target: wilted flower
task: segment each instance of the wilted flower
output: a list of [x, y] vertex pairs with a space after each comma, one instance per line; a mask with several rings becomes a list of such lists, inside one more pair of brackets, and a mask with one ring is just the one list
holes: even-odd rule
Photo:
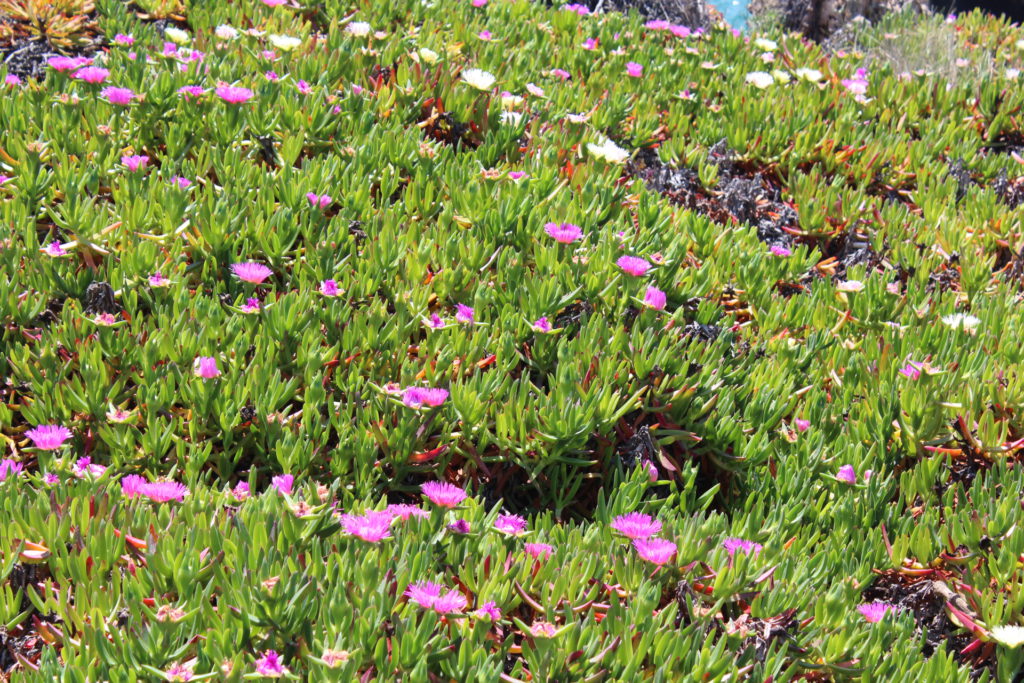
[[644, 295], [643, 304], [646, 306], [655, 310], [662, 310], [666, 307], [667, 300], [666, 293], [657, 288], [649, 285]]
[[125, 106], [129, 105], [136, 96], [134, 92], [128, 88], [114, 87], [106, 87], [100, 91], [100, 95], [110, 103], [116, 105]]
[[862, 291], [864, 289], [864, 285], [861, 281], [853, 280], [849, 280], [838, 283], [836, 286], [837, 291], [847, 293], [853, 293]]
[[459, 519], [448, 525], [447, 528], [454, 533], [462, 534], [466, 534], [470, 533], [471, 529], [469, 522], [463, 519]]
[[643, 65], [635, 62], [628, 62], [626, 65], [626, 72], [628, 76], [637, 78], [642, 77]]
[[290, 474], [275, 475], [271, 481], [272, 486], [277, 489], [279, 493], [286, 495], [291, 494], [293, 490], [294, 476]]
[[216, 357], [205, 357], [199, 356], [194, 360], [193, 369], [194, 374], [199, 377], [205, 379], [210, 379], [218, 377], [221, 373], [217, 365]]
[[0, 460], [0, 482], [4, 482], [9, 477], [14, 478], [23, 471], [23, 464], [10, 459]]
[[526, 543], [524, 546], [524, 551], [529, 555], [536, 559], [547, 559], [551, 557], [554, 549], [551, 545], [543, 543]]
[[738, 551], [748, 554], [752, 554], [756, 556], [762, 549], [762, 545], [751, 541], [736, 537], [728, 537], [721, 543], [731, 557]]
[[56, 450], [62, 447], [65, 441], [72, 437], [72, 432], [65, 427], [58, 425], [41, 425], [25, 432], [25, 436], [33, 442], [33, 446], [41, 450]]
[[870, 623], [876, 623], [882, 620], [887, 613], [896, 609], [895, 605], [880, 601], [862, 604], [857, 607], [858, 612]]
[[448, 397], [448, 391], [441, 388], [417, 387], [407, 387], [403, 393], [403, 403], [407, 406], [413, 408], [420, 408], [424, 406], [436, 407], [442, 405]]
[[919, 379], [921, 372], [922, 364], [911, 361], [907, 363], [904, 367], [900, 368], [898, 372], [906, 377], [914, 380]]
[[433, 503], [442, 507], [453, 508], [460, 504], [468, 495], [463, 489], [447, 482], [435, 481], [430, 481], [422, 484], [420, 488], [424, 496]]
[[527, 521], [522, 517], [517, 515], [503, 514], [499, 514], [494, 523], [494, 528], [499, 531], [506, 534], [517, 536], [524, 534], [527, 528]]
[[244, 500], [250, 497], [251, 492], [249, 484], [240, 480], [230, 492], [230, 495], [237, 500], [240, 501]]
[[255, 665], [256, 674], [266, 677], [277, 678], [286, 674], [287, 670], [283, 665], [279, 654], [273, 650], [267, 650], [261, 658], [256, 660]]
[[262, 264], [254, 262], [243, 262], [230, 265], [233, 273], [238, 279], [255, 284], [261, 284], [272, 274], [272, 270], [266, 266]]
[[94, 322], [98, 325], [108, 327], [113, 325], [117, 322], [117, 318], [113, 314], [107, 313], [100, 313], [94, 318]]
[[616, 260], [616, 265], [627, 274], [638, 277], [645, 275], [652, 265], [643, 258], [631, 256], [623, 256]]
[[615, 517], [610, 526], [615, 530], [627, 537], [631, 539], [647, 539], [661, 531], [662, 527], [661, 522], [644, 513], [634, 512]]
[[252, 90], [242, 87], [223, 85], [216, 88], [215, 92], [218, 97], [224, 101], [231, 104], [240, 104], [246, 102], [254, 96], [254, 92]]
[[72, 78], [92, 84], [98, 84], [104, 82], [109, 75], [109, 70], [100, 67], [92, 66], [88, 66], [77, 70], [73, 73]]
[[481, 91], [489, 91], [496, 81], [495, 77], [490, 73], [474, 68], [462, 70], [461, 76], [462, 80], [474, 88]]
[[121, 157], [122, 162], [130, 172], [135, 172], [147, 166], [149, 161], [149, 157], [145, 155], [126, 155]]
[[814, 83], [819, 82], [823, 77], [822, 71], [810, 68], [796, 68], [794, 73], [799, 79]]
[[844, 465], [837, 470], [836, 479], [841, 482], [850, 485], [856, 484], [857, 479], [855, 470], [852, 465]]
[[648, 539], [635, 539], [632, 544], [640, 557], [646, 561], [650, 562], [657, 565], [662, 565], [666, 563], [675, 555], [677, 548], [675, 542], [667, 540], [654, 538]]
[[565, 244], [572, 243], [582, 238], [582, 229], [577, 225], [570, 223], [563, 223], [547, 222], [544, 227], [546, 233], [558, 242]]
[[217, 37], [223, 40], [233, 40], [237, 38], [239, 34], [236, 28], [226, 24], [222, 24], [217, 26], [214, 32]]

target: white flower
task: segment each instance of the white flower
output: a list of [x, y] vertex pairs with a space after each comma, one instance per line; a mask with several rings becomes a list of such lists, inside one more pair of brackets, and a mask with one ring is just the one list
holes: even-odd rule
[[990, 628], [990, 635], [996, 641], [1010, 648], [1015, 648], [1024, 643], [1024, 627], [1013, 625], [998, 625]]
[[354, 21], [346, 25], [346, 32], [357, 37], [363, 37], [369, 35], [371, 28], [370, 23]]
[[505, 111], [500, 114], [500, 121], [504, 124], [514, 126], [518, 126], [523, 117], [523, 114], [519, 112], [509, 111]]
[[502, 96], [501, 100], [503, 108], [508, 109], [522, 105], [525, 101], [523, 97], [510, 94]]
[[785, 84], [790, 82], [791, 78], [790, 74], [782, 70], [777, 69], [772, 71], [772, 75], [775, 81], [780, 83]]
[[303, 41], [299, 38], [284, 35], [272, 34], [268, 36], [268, 41], [275, 47], [283, 51], [290, 51], [298, 47]]
[[853, 280], [848, 280], [837, 284], [837, 290], [841, 292], [859, 292], [864, 289], [864, 285], [861, 281]]
[[800, 79], [810, 82], [815, 83], [819, 81], [823, 78], [823, 74], [819, 70], [808, 68], [799, 68], [794, 70], [794, 74]]
[[472, 87], [481, 91], [489, 91], [496, 81], [495, 77], [491, 74], [479, 69], [471, 68], [463, 71], [461, 75], [462, 80]]
[[1010, 80], [1016, 80], [1020, 74], [1020, 70], [1011, 68], [1007, 68], [1005, 72], [1005, 77]]
[[235, 28], [226, 24], [221, 24], [215, 30], [215, 35], [219, 38], [225, 40], [233, 40], [237, 38], [239, 34]]
[[439, 54], [428, 48], [420, 48], [418, 55], [421, 60], [429, 65], [433, 65], [439, 60]]
[[178, 44], [183, 45], [190, 42], [190, 36], [186, 31], [173, 27], [169, 27], [164, 29], [164, 35], [172, 41]]
[[757, 71], [746, 74], [745, 78], [746, 82], [758, 88], [763, 89], [767, 88], [774, 83], [774, 79], [772, 75], [765, 72]]
[[1020, 40], [1017, 40], [1015, 44], [1018, 49], [1024, 50], [1024, 39]]
[[967, 332], [973, 334], [980, 323], [980, 319], [972, 315], [960, 313], [955, 313], [941, 317], [942, 321], [949, 326], [955, 329], [961, 327]]
[[590, 154], [607, 162], [612, 163], [622, 163], [629, 158], [629, 153], [615, 144], [611, 139], [605, 139], [599, 143], [587, 143], [587, 148]]
[[771, 40], [763, 38], [759, 38], [754, 41], [754, 45], [760, 49], [764, 51], [775, 51], [778, 47], [777, 43]]
[[576, 124], [581, 124], [586, 122], [589, 118], [589, 114], [580, 114], [570, 113], [566, 115], [566, 119], [570, 122]]

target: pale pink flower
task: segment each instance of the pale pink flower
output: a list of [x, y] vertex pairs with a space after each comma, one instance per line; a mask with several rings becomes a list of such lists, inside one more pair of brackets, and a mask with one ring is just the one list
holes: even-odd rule
[[646, 539], [660, 532], [662, 528], [661, 522], [644, 513], [634, 512], [615, 517], [610, 525], [615, 530], [627, 537], [631, 539]]
[[653, 462], [645, 458], [640, 462], [640, 466], [645, 469], [652, 484], [653, 483], [657, 482], [659, 475], [658, 469]]
[[899, 373], [912, 380], [916, 380], [920, 378], [922, 364], [911, 361], [898, 371]]
[[287, 0], [261, 0], [265, 6], [273, 8], [286, 4]]
[[251, 493], [250, 487], [248, 483], [243, 481], [239, 481], [234, 488], [230, 491], [230, 495], [238, 501], [242, 501], [250, 497]]
[[536, 559], [549, 559], [553, 553], [554, 549], [551, 545], [543, 543], [526, 543], [524, 546], [524, 551], [529, 555]]
[[65, 427], [60, 425], [41, 425], [25, 432], [25, 436], [33, 442], [33, 446], [41, 450], [58, 450], [72, 435], [71, 431]]
[[151, 287], [159, 288], [169, 286], [171, 282], [169, 279], [162, 275], [160, 271], [158, 271], [149, 276], [148, 280]]
[[[262, 657], [256, 660], [255, 665], [256, 674], [266, 677], [277, 678], [285, 675], [287, 670], [283, 665], [279, 654], [273, 650], [267, 650]], [[262, 0], [266, 3], [269, 0]]]
[[274, 61], [277, 57], [276, 53], [272, 50], [264, 50], [260, 52], [261, 58], [270, 61]]
[[467, 493], [461, 488], [447, 482], [435, 481], [429, 481], [421, 485], [421, 492], [428, 500], [436, 505], [449, 508], [454, 508], [467, 498]]
[[445, 321], [439, 317], [436, 313], [432, 313], [429, 319], [424, 320], [424, 325], [431, 329], [443, 329], [446, 325]]
[[857, 483], [856, 471], [852, 465], [844, 465], [837, 470], [836, 479], [842, 483], [853, 485]]
[[192, 680], [193, 676], [193, 671], [181, 664], [175, 663], [163, 673], [167, 681], [176, 682], [188, 682]]
[[862, 604], [857, 607], [857, 611], [862, 615], [867, 622], [872, 623], [876, 623], [882, 620], [886, 614], [897, 609], [894, 605], [880, 601]]
[[224, 101], [231, 104], [240, 104], [246, 102], [254, 96], [254, 92], [252, 90], [242, 87], [223, 85], [216, 88], [215, 92], [218, 97]]
[[273, 271], [265, 265], [254, 262], [243, 262], [230, 265], [234, 275], [239, 279], [243, 281], [255, 284], [261, 284], [271, 275]]
[[665, 20], [652, 20], [645, 23], [645, 28], [652, 30], [667, 30], [671, 27], [671, 23]]
[[327, 279], [320, 283], [319, 291], [323, 296], [332, 297], [338, 296], [339, 290], [337, 283], [334, 279]]
[[277, 489], [282, 494], [287, 495], [293, 492], [294, 476], [290, 474], [275, 475], [271, 482], [273, 487]]
[[622, 256], [616, 262], [619, 268], [629, 275], [639, 277], [647, 273], [651, 266], [651, 264], [643, 258], [631, 256]]
[[586, 5], [578, 3], [571, 3], [562, 6], [562, 10], [573, 12], [580, 16], [585, 16], [590, 14], [590, 9]]
[[536, 621], [531, 625], [530, 630], [531, 634], [535, 637], [554, 638], [557, 634], [557, 628], [551, 623], [544, 621]]
[[648, 307], [655, 310], [662, 310], [665, 308], [667, 301], [666, 293], [657, 288], [652, 286], [648, 286], [643, 299], [643, 304]]
[[5, 77], [5, 85], [12, 87], [18, 86], [22, 84], [21, 78], [15, 74], [7, 74]]
[[357, 84], [352, 84], [351, 89], [352, 93], [357, 96], [361, 94], [364, 90], [364, 88]]
[[650, 562], [657, 565], [663, 565], [670, 561], [677, 551], [677, 545], [672, 541], [654, 538], [649, 539], [637, 539], [633, 541], [633, 545], [640, 557], [646, 561]]
[[113, 325], [117, 322], [117, 318], [113, 314], [107, 313], [100, 313], [94, 318], [94, 322], [99, 325], [108, 327]]
[[275, 82], [279, 80], [279, 76], [276, 72], [272, 70], [267, 70], [264, 74], [265, 79], [272, 82]]
[[403, 403], [407, 406], [413, 408], [420, 408], [424, 406], [435, 407], [442, 405], [448, 397], [448, 391], [441, 388], [419, 387], [407, 387], [403, 393]]
[[571, 76], [570, 72], [559, 68], [557, 68], [550, 71], [550, 74], [563, 80], [568, 80]]
[[100, 95], [111, 104], [122, 106], [128, 106], [136, 96], [133, 91], [127, 88], [117, 87], [106, 87], [100, 91]]
[[477, 33], [477, 37], [481, 40], [486, 41], [491, 41], [493, 36], [491, 32], [487, 30], [484, 30]]
[[546, 233], [556, 241], [563, 244], [568, 244], [576, 241], [582, 238], [582, 229], [577, 225], [570, 223], [563, 223], [547, 222], [544, 227]]
[[516, 515], [499, 514], [494, 523], [494, 528], [500, 532], [513, 536], [517, 536], [525, 534], [527, 529], [527, 522], [523, 517]]
[[416, 517], [425, 518], [430, 516], [429, 512], [418, 506], [409, 504], [390, 504], [386, 509], [387, 512], [396, 517], [406, 521], [411, 517]]
[[48, 486], [59, 484], [60, 480], [59, 476], [54, 473], [46, 473], [43, 477], [43, 482]]
[[335, 668], [348, 662], [351, 656], [349, 652], [345, 650], [338, 650], [326, 649], [323, 653], [320, 658], [329, 668]]
[[636, 78], [642, 77], [643, 69], [643, 65], [635, 62], [628, 62], [626, 65], [626, 72], [628, 76]]
[[221, 373], [217, 365], [216, 357], [205, 357], [199, 356], [194, 360], [193, 367], [193, 371], [196, 376], [205, 379], [210, 379], [218, 377]]

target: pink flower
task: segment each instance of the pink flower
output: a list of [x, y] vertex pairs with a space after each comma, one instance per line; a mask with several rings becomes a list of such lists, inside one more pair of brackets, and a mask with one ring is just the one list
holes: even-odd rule
[[92, 63], [91, 59], [80, 57], [74, 57], [58, 56], [47, 59], [47, 64], [58, 72], [71, 71]]
[[649, 539], [637, 539], [633, 541], [633, 545], [640, 557], [646, 561], [650, 562], [657, 565], [663, 565], [670, 561], [677, 551], [677, 545], [672, 541], [654, 538]]
[[338, 296], [339, 290], [337, 283], [334, 279], [326, 279], [321, 282], [320, 285], [319, 291], [322, 295], [330, 297]]
[[627, 537], [631, 539], [647, 539], [661, 531], [662, 527], [661, 522], [644, 513], [633, 512], [615, 517], [610, 526], [615, 530]]
[[230, 265], [234, 275], [239, 279], [243, 281], [255, 284], [261, 284], [272, 274], [272, 270], [266, 266], [262, 264], [254, 262], [243, 262]]
[[231, 104], [240, 104], [245, 102], [252, 98], [254, 94], [252, 90], [242, 87], [223, 85], [216, 88], [215, 92], [218, 97], [224, 101]]
[[233, 489], [231, 490], [230, 495], [237, 500], [240, 501], [244, 500], [250, 497], [251, 492], [249, 484], [247, 482], [239, 481]]
[[857, 481], [856, 473], [854, 467], [851, 465], [843, 465], [838, 471], [835, 478], [842, 483], [850, 485], [855, 485]]
[[114, 36], [114, 43], [118, 45], [129, 46], [134, 44], [135, 40], [133, 36], [119, 33]]
[[23, 471], [23, 464], [10, 459], [0, 460], [0, 482], [4, 482], [9, 477], [14, 478]]
[[254, 297], [248, 297], [246, 303], [241, 306], [241, 310], [243, 313], [250, 314], [259, 313], [261, 309], [260, 300]]
[[425, 326], [431, 329], [442, 329], [446, 327], [446, 323], [434, 312], [430, 317], [423, 322]]
[[60, 479], [59, 476], [53, 473], [48, 473], [43, 476], [43, 483], [49, 486], [55, 485], [60, 483]]
[[809, 420], [797, 418], [794, 422], [796, 427], [799, 432], [804, 432], [808, 430], [810, 426], [810, 422]]
[[639, 277], [647, 273], [651, 266], [651, 264], [643, 258], [631, 256], [622, 256], [616, 262], [619, 268], [629, 275]]
[[484, 41], [488, 41], [492, 40], [492, 34], [489, 30], [484, 30], [477, 33], [478, 38]]
[[441, 388], [417, 387], [407, 387], [403, 393], [403, 402], [406, 406], [417, 409], [424, 406], [435, 407], [442, 405], [448, 397], [448, 391]]
[[147, 278], [151, 287], [159, 288], [168, 286], [170, 284], [170, 280], [162, 275], [159, 270]]
[[671, 25], [669, 21], [663, 20], [653, 20], [646, 22], [645, 27], [650, 30], [668, 30]]
[[99, 477], [106, 471], [107, 467], [99, 464], [95, 464], [91, 462], [91, 457], [86, 456], [77, 460], [73, 468], [73, 472], [76, 477], [83, 478], [87, 476]]
[[56, 241], [51, 241], [43, 250], [48, 256], [55, 257], [61, 257], [67, 255], [68, 253], [60, 243]]
[[318, 195], [310, 191], [306, 196], [308, 200], [313, 207], [317, 207], [323, 209], [327, 208], [332, 203], [332, 197], [326, 194]]
[[466, 305], [459, 303], [461, 304], [457, 304], [457, 311], [455, 317], [456, 321], [463, 324], [467, 324], [471, 325], [475, 323], [474, 314], [475, 314], [474, 309]]
[[468, 600], [461, 592], [456, 589], [452, 589], [443, 595], [437, 597], [432, 606], [435, 612], [441, 615], [464, 612], [468, 604]]
[[25, 432], [25, 434], [33, 443], [33, 447], [43, 450], [58, 450], [72, 435], [71, 431], [64, 427], [59, 425], [41, 425]]
[[657, 482], [659, 475], [658, 469], [653, 462], [645, 458], [640, 462], [640, 466], [645, 469], [652, 484], [653, 483]]
[[675, 37], [680, 38], [685, 38], [689, 36], [693, 33], [689, 27], [681, 25], [670, 25], [669, 30]]
[[875, 602], [862, 604], [857, 607], [857, 611], [864, 617], [867, 622], [872, 623], [876, 623], [882, 620], [887, 613], [891, 611], [896, 611], [895, 605], [880, 601]]
[[107, 313], [100, 313], [94, 318], [94, 322], [99, 325], [104, 326], [112, 326], [117, 322], [117, 318], [113, 314]]
[[199, 356], [194, 360], [193, 367], [193, 371], [196, 376], [205, 379], [210, 379], [218, 377], [221, 373], [217, 365], [216, 357], [205, 357]]
[[310, 94], [312, 92], [312, 88], [309, 83], [304, 80], [299, 80], [296, 85], [299, 92], [304, 95]]
[[407, 588], [403, 595], [420, 606], [425, 609], [431, 609], [439, 596], [443, 586], [433, 582], [428, 581], [410, 584]]
[[191, 186], [192, 182], [186, 178], [179, 176], [174, 176], [169, 180], [170, 184], [175, 186], [179, 189], [184, 190]]
[[422, 484], [420, 488], [423, 495], [429, 500], [436, 505], [449, 508], [454, 508], [467, 498], [467, 493], [461, 488], [447, 482], [435, 481], [430, 481]]
[[736, 537], [728, 537], [721, 544], [727, 551], [730, 556], [734, 555], [737, 551], [741, 551], [747, 554], [754, 554], [755, 556], [762, 550], [763, 546], [757, 543]]
[[591, 51], [597, 49], [598, 42], [596, 38], [588, 38], [582, 45], [583, 49]]
[[260, 56], [264, 59], [270, 61], [274, 61], [277, 57], [276, 53], [272, 50], [265, 50], [260, 52]]
[[280, 6], [286, 4], [287, 0], [262, 0], [264, 5], [271, 8]]
[[868, 85], [869, 84], [867, 79], [859, 75], [862, 70], [858, 70], [858, 76], [852, 79], [843, 79], [841, 83], [843, 87], [857, 98], [863, 97], [866, 93]]
[[147, 166], [149, 161], [149, 157], [145, 155], [128, 155], [120, 157], [122, 162], [130, 172], [135, 172]]
[[292, 493], [294, 481], [294, 476], [290, 474], [281, 474], [273, 477], [271, 483], [281, 494], [287, 495]]
[[581, 16], [585, 16], [590, 14], [590, 9], [585, 5], [577, 3], [572, 3], [570, 4], [563, 5], [562, 9], [564, 10], [573, 12]]
[[110, 74], [109, 70], [100, 67], [88, 66], [75, 71], [72, 78], [84, 81], [91, 84], [98, 84], [104, 82]]
[[638, 63], [632, 62], [628, 62], [626, 65], [626, 71], [628, 76], [636, 78], [642, 77], [643, 65]]
[[502, 615], [501, 611], [497, 607], [495, 601], [486, 602], [473, 612], [473, 617], [480, 619], [488, 619], [495, 622], [499, 621]]
[[469, 522], [463, 519], [459, 519], [447, 526], [450, 531], [460, 534], [466, 534], [470, 533], [471, 529]]
[[530, 630], [531, 634], [535, 637], [553, 638], [557, 633], [557, 628], [551, 623], [543, 621], [536, 621], [531, 625]]
[[527, 176], [526, 172], [518, 171], [510, 171], [508, 174], [508, 178], [514, 181], [517, 181]]
[[559, 68], [557, 68], [550, 71], [550, 74], [563, 80], [568, 80], [571, 76], [570, 72]]
[[554, 548], [551, 545], [543, 543], [526, 543], [524, 546], [524, 551], [529, 555], [536, 559], [549, 559], [553, 553]]
[[471, 0], [471, 5], [476, 8], [481, 8], [487, 5], [488, 0]]
[[391, 504], [386, 508], [387, 512], [398, 518], [406, 521], [411, 517], [417, 517], [424, 518], [429, 517], [429, 512], [416, 505], [406, 504]]
[[910, 379], [915, 380], [919, 379], [921, 372], [921, 368], [922, 364], [911, 361], [898, 371], [901, 374]]
[[665, 308], [667, 301], [666, 293], [653, 286], [648, 286], [643, 301], [644, 305], [655, 310], [662, 310]]
[[357, 84], [352, 84], [351, 89], [352, 93], [357, 96], [361, 94], [364, 90], [364, 88]]
[[114, 87], [106, 87], [100, 91], [100, 95], [111, 104], [123, 106], [128, 106], [136, 96], [134, 92], [128, 88]]
[[264, 74], [265, 79], [272, 82], [275, 82], [279, 80], [279, 76], [276, 72], [272, 70], [267, 70]]
[[772, 254], [781, 257], [787, 257], [791, 255], [792, 251], [788, 248], [784, 246], [780, 245], [772, 245], [769, 250]]
[[180, 664], [176, 663], [164, 672], [165, 679], [172, 682], [187, 682], [192, 680], [194, 671]]
[[20, 77], [15, 74], [7, 74], [5, 77], [5, 85], [13, 87], [21, 85], [22, 81]]
[[544, 225], [545, 233], [561, 244], [569, 244], [582, 238], [582, 229], [577, 225], [570, 223], [560, 223], [549, 222]]
[[195, 85], [189, 85], [179, 88], [177, 92], [183, 95], [186, 99], [190, 98], [199, 98], [205, 91], [201, 86]]
[[550, 333], [553, 329], [550, 322], [546, 316], [542, 316], [542, 317], [536, 320], [532, 325], [533, 330], [539, 333]]
[[130, 499], [139, 496], [145, 496], [156, 502], [166, 502], [172, 500], [182, 501], [189, 492], [188, 488], [178, 482], [164, 481], [150, 482], [138, 475], [127, 475], [121, 481], [123, 495]]
[[499, 514], [494, 523], [494, 528], [499, 531], [506, 534], [516, 536], [524, 534], [527, 528], [527, 522], [523, 517], [516, 515]]
[[346, 515], [342, 516], [342, 526], [345, 532], [367, 542], [376, 543], [383, 539], [391, 537], [390, 526], [394, 518], [390, 512], [369, 511], [360, 516]]
[[[282, 662], [278, 653], [273, 650], [267, 650], [261, 658], [256, 660], [255, 665], [255, 672], [265, 677], [271, 677], [275, 678], [283, 676], [287, 671]], [[262, 0], [266, 3], [269, 0]]]

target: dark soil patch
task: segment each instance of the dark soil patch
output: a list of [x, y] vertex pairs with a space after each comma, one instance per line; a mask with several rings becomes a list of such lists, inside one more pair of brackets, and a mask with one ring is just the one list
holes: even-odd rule
[[[676, 24], [695, 28], [708, 26], [721, 15], [703, 0], [580, 0], [577, 4], [585, 5], [591, 12], [612, 11], [627, 13], [631, 10], [635, 10], [642, 16], [650, 20], [664, 20]], [[555, 4], [550, 0], [545, 3], [550, 6]]]
[[62, 55], [69, 56], [86, 56], [94, 52], [94, 46], [89, 46], [78, 50], [72, 49], [59, 51], [54, 48], [45, 40], [26, 38], [18, 38], [9, 45], [0, 47], [0, 59], [6, 66], [9, 74], [13, 74], [23, 79], [30, 78], [40, 80], [44, 78], [48, 59]]

